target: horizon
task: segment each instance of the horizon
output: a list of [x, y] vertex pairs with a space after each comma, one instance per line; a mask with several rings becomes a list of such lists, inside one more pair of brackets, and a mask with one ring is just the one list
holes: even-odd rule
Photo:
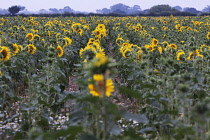
[[74, 11], [89, 12], [96, 12], [97, 9], [109, 8], [114, 5], [117, 4], [121, 3], [130, 7], [132, 7], [135, 5], [139, 5], [142, 10], [148, 9], [156, 5], [159, 5], [166, 4], [172, 7], [177, 6], [179, 6], [183, 8], [188, 7], [198, 9], [196, 10], [201, 11], [210, 4], [209, 0], [182, 0], [178, 1], [170, 0], [159, 0], [155, 1], [151, 0], [147, 0], [145, 3], [145, 0], [134, 0], [130, 1], [126, 0], [114, 0], [116, 1], [108, 0], [88, 0], [90, 1], [84, 0], [79, 0], [81, 2], [78, 2], [78, 0], [39, 0], [34, 1], [28, 0], [10, 0], [4, 1], [6, 0], [2, 0], [0, 0], [5, 2], [1, 3], [0, 9], [7, 9], [12, 6], [17, 5], [24, 6], [26, 10], [31, 11], [29, 12], [34, 12], [38, 11], [42, 9], [48, 10], [51, 8], [61, 9], [67, 6], [71, 7]]

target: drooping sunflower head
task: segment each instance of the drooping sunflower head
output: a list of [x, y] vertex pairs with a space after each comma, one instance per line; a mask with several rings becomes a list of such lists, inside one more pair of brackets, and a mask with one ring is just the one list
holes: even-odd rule
[[18, 45], [15, 43], [13, 44], [14, 50], [12, 53], [15, 55], [19, 52], [19, 45]]
[[177, 49], [178, 48], [176, 44], [170, 44], [169, 46], [174, 49]]
[[157, 46], [158, 44], [158, 40], [154, 38], [153, 38], [151, 42], [151, 43], [153, 46]]
[[72, 44], [72, 39], [71, 39], [67, 37], [66, 37], [64, 38], [63, 38], [65, 42], [64, 48], [65, 47]]
[[58, 57], [59, 57], [63, 56], [64, 52], [62, 47], [61, 46], [57, 46], [56, 50], [59, 51], [57, 53]]
[[210, 39], [210, 33], [209, 31], [206, 37], [208, 38], [206, 39]]
[[83, 34], [83, 30], [82, 29], [78, 29], [77, 32], [81, 37]]
[[28, 51], [30, 54], [34, 54], [35, 53], [37, 48], [32, 44], [29, 44], [28, 47]]
[[147, 44], [143, 47], [145, 47], [147, 51], [151, 52], [155, 50], [154, 46], [153, 45], [149, 45]]
[[90, 45], [89, 45], [84, 48], [80, 49], [79, 54], [80, 54], [80, 58], [89, 59], [95, 58], [94, 57], [97, 51], [96, 48]]
[[31, 41], [34, 39], [34, 35], [31, 33], [29, 33], [25, 36], [29, 38], [28, 40]]
[[121, 46], [123, 43], [124, 42], [126, 41], [122, 38], [120, 37], [119, 36], [116, 40], [116, 44], [119, 46]]
[[203, 54], [202, 56], [197, 48], [195, 51], [191, 52], [190, 53], [188, 57], [187, 56], [187, 60], [197, 59], [195, 58], [199, 57], [203, 58]]
[[1, 57], [0, 55], [0, 61], [4, 61], [2, 60], [6, 61], [10, 59], [11, 57], [11, 53], [9, 48], [4, 46], [0, 47], [0, 53]]
[[178, 50], [177, 55], [176, 53], [176, 58], [177, 60], [181, 60], [181, 55], [185, 54], [186, 53], [182, 50]]

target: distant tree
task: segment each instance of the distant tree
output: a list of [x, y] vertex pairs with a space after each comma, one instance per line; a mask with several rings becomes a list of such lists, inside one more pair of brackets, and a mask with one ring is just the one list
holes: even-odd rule
[[101, 13], [106, 14], [108, 14], [112, 12], [111, 10], [107, 8], [103, 8], [101, 11]]
[[20, 6], [14, 5], [16, 6], [12, 6], [8, 8], [8, 10], [11, 15], [15, 15], [16, 14], [20, 11], [25, 9], [25, 7], [21, 6]]
[[51, 11], [51, 12], [56, 14], [60, 13], [58, 9], [54, 8], [50, 8], [49, 11]]
[[182, 7], [178, 6], [177, 6], [173, 7], [173, 8], [179, 11], [182, 11]]
[[149, 12], [149, 9], [146, 9], [141, 12], [141, 13], [146, 14]]
[[142, 11], [139, 5], [135, 5], [128, 10], [128, 14], [137, 14], [141, 12]]
[[114, 10], [112, 13], [123, 14], [128, 14], [126, 12], [119, 9]]
[[195, 14], [201, 13], [199, 11], [194, 8], [192, 8], [186, 7], [186, 9], [185, 7], [183, 11], [186, 12], [192, 13]]
[[158, 6], [154, 6], [149, 9], [149, 13], [160, 14], [162, 12], [171, 12], [172, 13], [177, 12], [179, 11], [173, 8], [168, 5], [156, 5]]
[[110, 9], [112, 12], [117, 11], [122, 11], [126, 13], [129, 11], [130, 7], [121, 3], [117, 4], [116, 4], [110, 7]]
[[68, 6], [65, 6], [63, 9], [64, 13], [72, 13], [74, 10]]
[[203, 12], [210, 13], [210, 5], [208, 5], [201, 11]]

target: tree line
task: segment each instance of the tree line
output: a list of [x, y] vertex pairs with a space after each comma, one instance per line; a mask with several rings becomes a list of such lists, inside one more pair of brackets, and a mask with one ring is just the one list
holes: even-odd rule
[[[157, 5], [145, 10], [141, 10], [140, 6], [136, 5], [135, 5], [132, 7], [127, 6], [121, 3], [117, 4], [116, 4], [110, 7], [110, 9], [104, 8], [100, 10], [100, 9], [96, 11], [98, 13], [74, 13], [74, 10], [69, 7], [68, 6], [64, 8], [65, 11], [61, 13], [60, 12], [55, 8], [51, 8], [48, 10], [54, 11], [54, 12], [49, 13], [31, 14], [27, 14], [21, 13], [23, 14], [18, 14], [21, 11], [25, 9], [25, 7], [23, 6], [19, 6], [17, 5], [9, 7], [8, 10], [9, 14], [6, 15], [6, 16], [11, 16], [17, 15], [24, 16], [43, 16], [48, 17], [67, 16], [171, 16], [169, 15], [178, 16], [199, 16], [210, 15], [210, 6], [208, 6], [201, 12], [202, 11], [198, 11], [194, 8], [188, 8], [188, 7], [183, 9], [179, 6], [172, 7], [168, 5]], [[5, 16], [4, 14], [0, 16]], [[56, 12], [55, 12], [56, 10], [58, 11]]]

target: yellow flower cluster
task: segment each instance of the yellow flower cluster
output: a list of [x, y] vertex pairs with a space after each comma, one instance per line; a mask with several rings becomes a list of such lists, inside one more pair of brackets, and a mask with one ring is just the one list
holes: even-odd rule
[[98, 40], [93, 39], [95, 38], [90, 38], [88, 42], [86, 47], [81, 49], [80, 48], [79, 55], [80, 53], [80, 58], [84, 58], [84, 61], [87, 62], [87, 59], [91, 59], [95, 57], [98, 58], [103, 57], [105, 56], [104, 49], [102, 49], [100, 45], [100, 41]]
[[96, 39], [100, 39], [99, 40], [107, 35], [107, 33], [105, 32], [107, 32], [106, 28], [104, 24], [98, 24], [98, 26], [94, 29], [96, 30], [92, 31], [92, 35], [94, 35]]
[[104, 75], [100, 74], [94, 74], [93, 77], [93, 82], [95, 83], [88, 84], [88, 87], [90, 91], [90, 94], [92, 94], [92, 96], [105, 97], [105, 96], [110, 97], [112, 92], [114, 92], [114, 86], [112, 80], [113, 79], [108, 78], [107, 80], [106, 77]]

